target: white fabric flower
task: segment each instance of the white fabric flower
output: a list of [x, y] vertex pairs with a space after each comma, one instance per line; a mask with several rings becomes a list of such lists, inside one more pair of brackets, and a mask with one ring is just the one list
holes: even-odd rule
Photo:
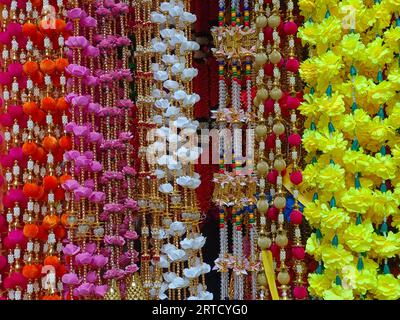
[[186, 238], [180, 242], [181, 247], [186, 250], [190, 249], [194, 250], [198, 250], [204, 246], [206, 238], [205, 237], [200, 235], [199, 237], [188, 239], [190, 238]]
[[196, 15], [193, 14], [189, 12], [184, 12], [181, 17], [181, 20], [188, 24], [191, 24], [197, 21], [197, 19]]
[[162, 29], [160, 32], [161, 37], [165, 39], [173, 37], [176, 33], [175, 29], [165, 28], [166, 29]]
[[190, 282], [189, 281], [188, 279], [179, 277], [177, 277], [169, 284], [169, 288], [172, 289], [179, 289], [188, 287]]
[[179, 86], [179, 83], [177, 81], [171, 80], [167, 80], [163, 83], [163, 87], [171, 91], [175, 91], [178, 90]]
[[178, 249], [174, 250], [169, 250], [167, 253], [169, 259], [174, 262], [179, 261], [185, 261], [187, 258], [186, 251], [181, 249]]
[[198, 94], [189, 94], [191, 95], [187, 95], [183, 102], [183, 105], [186, 107], [191, 107], [195, 105], [196, 103], [200, 101], [200, 98]]
[[169, 100], [165, 99], [158, 99], [159, 100], [156, 100], [155, 105], [157, 108], [164, 109], [168, 109], [166, 108], [170, 107], [170, 103]]
[[197, 42], [193, 41], [187, 41], [183, 43], [182, 44], [180, 52], [182, 54], [186, 53], [184, 52], [186, 51], [196, 51], [200, 50], [200, 46]]
[[181, 43], [187, 42], [187, 39], [183, 33], [184, 32], [179, 33], [177, 32], [170, 37], [169, 41], [169, 45], [173, 48], [178, 44], [183, 44]]
[[182, 16], [184, 11], [183, 11], [182, 7], [178, 6], [173, 6], [172, 8], [172, 5], [169, 9], [169, 13], [171, 17], [178, 17]]
[[175, 56], [177, 55], [171, 54], [164, 54], [161, 59], [165, 64], [168, 64], [173, 65], [175, 63], [179, 63], [179, 59]]
[[171, 67], [171, 71], [173, 75], [177, 75], [181, 73], [182, 73], [182, 72], [185, 68], [185, 64], [183, 63], [176, 63]]
[[186, 233], [186, 228], [185, 224], [179, 221], [175, 221], [170, 224], [170, 229], [169, 227], [168, 233], [173, 236], [176, 234], [180, 236], [181, 236]]
[[152, 92], [152, 97], [156, 98], [157, 99], [162, 98], [162, 93], [164, 92], [158, 89], [153, 89]]
[[183, 274], [186, 278], [191, 279], [193, 279], [199, 277], [201, 274], [201, 269], [198, 267], [192, 267], [190, 268], [186, 268], [183, 270]]
[[182, 71], [182, 75], [181, 77], [183, 81], [192, 81], [198, 74], [198, 70], [195, 68], [187, 68]]
[[159, 71], [161, 70], [154, 72], [153, 76], [156, 81], [166, 81], [168, 78], [168, 73], [165, 71]]
[[152, 44], [152, 48], [154, 52], [161, 53], [167, 52], [166, 51], [167, 49], [167, 45], [165, 43], [161, 42], [156, 42]]
[[200, 266], [201, 274], [205, 274], [210, 272], [211, 270], [211, 268], [209, 264], [203, 262]]
[[166, 244], [165, 244], [162, 246], [160, 250], [162, 253], [166, 253], [171, 250], [175, 250], [177, 249], [175, 245], [168, 243]]
[[165, 117], [169, 117], [174, 116], [179, 114], [179, 109], [176, 107], [172, 106], [167, 109], [167, 110], [164, 114]]
[[165, 171], [158, 169], [157, 168], [154, 172], [157, 178], [157, 179], [161, 179], [165, 177]]
[[[157, 12], [152, 12], [151, 15], [151, 20], [153, 23], [157, 23], [162, 24], [166, 22], [166, 18], [165, 15], [162, 14]], [[167, 9], [166, 11], [168, 11]]]
[[174, 92], [173, 97], [175, 100], [180, 101], [181, 101], [185, 99], [187, 95], [185, 91], [183, 90], [178, 90]]
[[173, 122], [174, 126], [178, 128], [182, 128], [190, 122], [186, 117], [179, 117], [178, 119]]
[[169, 283], [173, 281], [174, 279], [178, 277], [176, 273], [172, 272], [165, 272], [164, 274], [163, 272], [163, 277], [165, 281]]
[[156, 124], [161, 125], [163, 122], [163, 117], [160, 115], [157, 115], [153, 116], [153, 122]]
[[167, 194], [172, 192], [173, 190], [173, 186], [169, 183], [164, 183], [166, 184], [161, 184], [159, 187], [159, 191], [162, 193]]

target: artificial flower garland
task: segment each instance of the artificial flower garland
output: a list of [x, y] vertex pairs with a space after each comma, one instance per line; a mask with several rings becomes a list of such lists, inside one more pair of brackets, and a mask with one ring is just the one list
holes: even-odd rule
[[[2, 54], [5, 70], [2, 75], [4, 110], [2, 117], [2, 124], [5, 128], [6, 150], [8, 154], [2, 158], [2, 166], [6, 168], [7, 193], [2, 201], [7, 210], [7, 220], [9, 224], [9, 235], [3, 240], [10, 252], [8, 256], [9, 269], [8, 276], [4, 280], [4, 286], [8, 291], [8, 299], [29, 300], [35, 299], [54, 300], [61, 299], [62, 285], [60, 279], [66, 271], [60, 257], [62, 246], [61, 241], [65, 235], [65, 222], [60, 218], [64, 208], [64, 193], [60, 186], [63, 172], [60, 165], [62, 161], [62, 152], [70, 147], [69, 138], [63, 135], [61, 130], [63, 118], [66, 110], [65, 93], [66, 80], [65, 69], [68, 63], [64, 56], [64, 43], [69, 34], [68, 28], [63, 15], [64, 1], [48, 2], [12, 1], [5, 4], [2, 11], [2, 19], [8, 24], [2, 38], [3, 49]], [[51, 13], [49, 19], [40, 17], [38, 11]], [[45, 281], [39, 281], [43, 276]]]
[[[303, 140], [304, 146], [308, 153], [308, 164], [304, 171], [304, 182], [315, 191], [313, 201], [305, 209], [304, 214], [308, 221], [316, 230], [307, 241], [307, 251], [319, 262], [316, 271], [309, 275], [310, 295], [325, 299], [398, 299], [400, 295], [400, 280], [391, 273], [390, 260], [398, 255], [399, 246], [398, 219], [400, 196], [399, 174], [400, 170], [398, 121], [400, 113], [399, 94], [399, 47], [400, 31], [398, 14], [400, 7], [397, 1], [385, 0], [366, 3], [359, 1], [319, 1], [313, 2], [300, 0], [299, 4], [303, 14], [308, 20], [299, 31], [299, 37], [310, 46], [310, 58], [301, 65], [300, 73], [308, 88], [304, 103], [299, 108], [307, 120]], [[348, 6], [354, 9], [349, 19]]]
[[[199, 124], [193, 120], [193, 107], [200, 97], [192, 92], [192, 79], [199, 73], [192, 65], [192, 52], [199, 49], [199, 45], [191, 40], [191, 24], [196, 21], [196, 16], [190, 13], [190, 1], [170, 1], [158, 3], [151, 15], [151, 21], [156, 24], [157, 30], [152, 41], [152, 49], [156, 57], [156, 62], [152, 67], [155, 84], [152, 94], [155, 99], [154, 107], [156, 111], [153, 120], [159, 128], [154, 132], [158, 140], [148, 145], [147, 152], [154, 155], [153, 168], [157, 170], [153, 172], [159, 181], [157, 190], [151, 191], [164, 201], [153, 209], [152, 235], [154, 240], [155, 250], [152, 263], [154, 268], [153, 287], [150, 291], [151, 297], [163, 299], [167, 297], [171, 299], [207, 300], [212, 298], [212, 294], [206, 290], [204, 274], [210, 271], [210, 266], [202, 261], [201, 250], [206, 240], [199, 231], [200, 214], [197, 207], [195, 192], [200, 183], [200, 177], [194, 170], [194, 161], [199, 157], [201, 150], [197, 145], [188, 144], [184, 136], [194, 134]], [[169, 150], [175, 148], [172, 152], [157, 154], [158, 150]], [[166, 268], [167, 272], [161, 273]]]

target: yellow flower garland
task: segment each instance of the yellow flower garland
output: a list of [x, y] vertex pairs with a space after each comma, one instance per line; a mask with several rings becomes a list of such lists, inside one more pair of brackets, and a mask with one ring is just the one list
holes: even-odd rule
[[328, 300], [347, 299], [400, 299], [400, 279], [393, 276], [390, 271], [388, 260], [400, 254], [400, 103], [400, 17], [400, 2], [396, 0], [343, 0], [298, 0], [303, 15], [308, 19], [299, 30], [299, 36], [310, 49], [310, 58], [303, 62], [300, 69], [300, 74], [307, 86], [303, 104], [299, 107], [305, 118], [306, 129], [303, 136], [303, 145], [308, 154], [306, 158], [309, 163], [303, 171], [304, 184], [315, 191], [313, 202], [304, 209], [304, 216], [315, 230], [308, 240], [306, 249], [318, 262], [318, 269], [309, 276], [309, 291], [312, 296]]

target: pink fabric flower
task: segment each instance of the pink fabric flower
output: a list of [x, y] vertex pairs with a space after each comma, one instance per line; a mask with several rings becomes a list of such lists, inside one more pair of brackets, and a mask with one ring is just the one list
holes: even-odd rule
[[140, 209], [139, 208], [137, 201], [128, 198], [127, 200], [126, 198], [124, 205], [125, 203], [126, 208], [136, 211]]
[[85, 187], [80, 187], [74, 190], [74, 196], [76, 201], [80, 201], [83, 198], [87, 198], [91, 195], [92, 191], [92, 189]]
[[108, 289], [108, 286], [106, 285], [98, 285], [100, 286], [95, 286], [94, 293], [96, 296], [100, 297], [104, 297]]
[[104, 242], [107, 244], [111, 245], [122, 246], [126, 243], [125, 242], [124, 238], [120, 236], [116, 236], [106, 235], [104, 238]]
[[91, 254], [92, 254], [96, 251], [97, 247], [96, 243], [90, 242], [91, 243], [87, 243], [85, 247], [85, 251]]
[[103, 255], [99, 254], [100, 255], [94, 255], [91, 262], [92, 266], [96, 267], [97, 268], [101, 268], [105, 266], [108, 262], [108, 258]]
[[94, 18], [90, 16], [86, 17], [81, 21], [82, 25], [88, 28], [96, 28], [97, 26], [97, 20]]
[[67, 273], [63, 275], [61, 280], [64, 284], [72, 286], [78, 285], [79, 283], [80, 282], [78, 277], [77, 274], [73, 273]]
[[75, 245], [71, 243], [68, 243], [63, 249], [63, 251], [64, 255], [69, 256], [73, 256], [79, 253], [81, 249], [80, 248], [80, 247]]
[[135, 264], [130, 264], [132, 265], [128, 265], [125, 269], [125, 272], [128, 274], [132, 274], [138, 271], [139, 269], [137, 265]]
[[124, 235], [125, 238], [131, 240], [135, 240], [139, 238], [139, 237], [136, 231], [126, 231], [126, 233]]
[[78, 287], [74, 290], [74, 294], [78, 296], [88, 296], [94, 293], [94, 290], [95, 286], [93, 284], [85, 282], [86, 283], [83, 283]]
[[82, 9], [78, 8], [73, 8], [67, 12], [67, 17], [72, 20], [79, 19], [80, 19], [87, 15], [86, 14]]
[[90, 195], [89, 199], [91, 202], [98, 203], [104, 202], [106, 200], [106, 196], [104, 192], [100, 192], [96, 191]]
[[70, 179], [71, 180], [67, 180], [63, 185], [62, 183], [62, 188], [67, 191], [72, 191], [80, 187], [80, 185], [76, 180]]
[[120, 279], [124, 277], [125, 273], [125, 271], [120, 269], [114, 268], [113, 268], [109, 270], [104, 274], [104, 279]]
[[92, 256], [91, 254], [87, 252], [82, 252], [84, 253], [77, 254], [75, 258], [75, 260], [76, 264], [81, 265], [86, 265], [91, 263], [92, 261]]
[[95, 271], [91, 271], [87, 273], [87, 275], [86, 280], [90, 283], [95, 283], [97, 281], [98, 277]]

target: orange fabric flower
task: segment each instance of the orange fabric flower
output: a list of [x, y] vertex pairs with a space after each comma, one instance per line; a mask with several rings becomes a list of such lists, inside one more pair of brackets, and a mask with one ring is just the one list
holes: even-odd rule
[[55, 190], [57, 188], [58, 184], [57, 178], [54, 176], [46, 176], [45, 178], [44, 176], [43, 182], [44, 190], [46, 191]]
[[31, 156], [36, 152], [38, 147], [37, 146], [35, 142], [25, 142], [22, 147], [23, 154], [27, 156]]
[[25, 237], [32, 239], [36, 237], [38, 235], [39, 231], [39, 227], [35, 224], [26, 224], [23, 229], [23, 233]]
[[51, 229], [55, 228], [58, 224], [60, 219], [55, 215], [46, 215], [43, 220], [42, 225], [45, 229]]
[[67, 136], [64, 136], [59, 139], [59, 143], [60, 147], [64, 150], [71, 150], [72, 146], [72, 141], [71, 137]]
[[58, 257], [56, 256], [49, 256], [44, 259], [44, 265], [50, 265], [54, 267], [55, 268], [57, 268], [58, 267], [60, 262]]
[[67, 111], [69, 108], [69, 106], [64, 97], [60, 97], [62, 98], [58, 98], [56, 102], [56, 106], [57, 110], [62, 111]]
[[65, 213], [64, 212], [61, 216], [61, 219], [60, 220], [62, 225], [66, 227], [68, 226], [68, 220], [69, 214]]
[[56, 67], [56, 65], [54, 61], [50, 59], [45, 59], [40, 62], [40, 68], [43, 73], [47, 74], [51, 74], [55, 71]]
[[23, 188], [23, 192], [26, 197], [30, 198], [34, 198], [38, 196], [39, 192], [39, 186], [35, 183], [30, 183], [28, 182], [24, 184]]
[[29, 22], [25, 22], [27, 23], [23, 24], [22, 29], [23, 34], [27, 37], [34, 38], [36, 36], [37, 28], [35, 24]]
[[47, 96], [49, 97], [44, 97], [41, 101], [41, 108], [45, 111], [49, 112], [57, 110], [56, 109], [56, 102], [54, 98]]
[[38, 278], [40, 274], [40, 270], [37, 265], [25, 265], [22, 270], [22, 273], [25, 278], [30, 279], [34, 279]]
[[66, 27], [66, 22], [62, 19], [56, 19], [55, 23], [56, 31], [57, 33], [61, 33], [64, 32], [64, 31]]
[[23, 105], [23, 110], [25, 114], [32, 116], [39, 110], [38, 106], [35, 102], [31, 101], [27, 102], [26, 101]]
[[49, 135], [43, 139], [42, 144], [44, 148], [47, 152], [53, 152], [57, 149], [58, 145], [57, 139], [53, 136]]
[[37, 62], [33, 61], [28, 61], [23, 65], [23, 69], [24, 73], [30, 76], [34, 75], [35, 73], [39, 71], [39, 66]]

